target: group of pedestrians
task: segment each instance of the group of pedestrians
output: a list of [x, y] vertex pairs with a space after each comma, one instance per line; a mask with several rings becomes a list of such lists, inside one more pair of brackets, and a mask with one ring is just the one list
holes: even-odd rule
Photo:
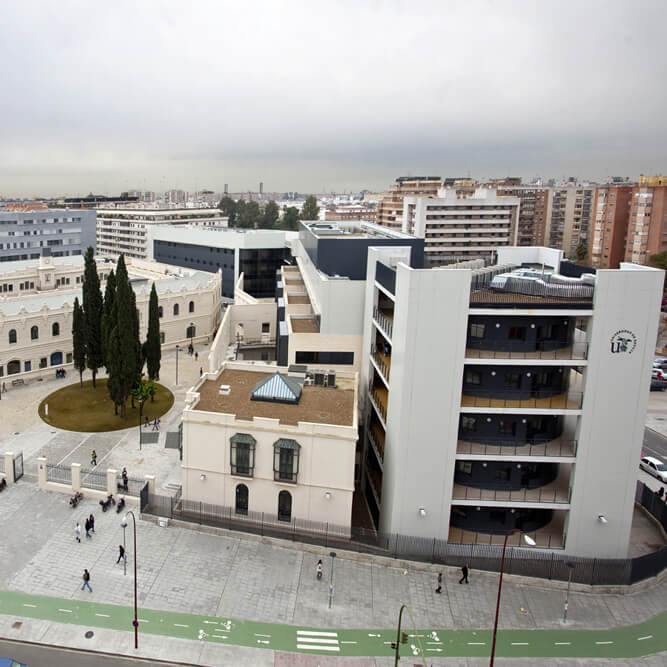
[[145, 419], [144, 427], [147, 428], [152, 425], [152, 431], [159, 431], [159, 429], [161, 421], [159, 418], [155, 418], [155, 419], [151, 421], [147, 416]]
[[[85, 531], [85, 538], [92, 539], [91, 532], [95, 534], [95, 528], [94, 530], [95, 522], [94, 515], [91, 513], [89, 517], [85, 519], [84, 525]], [[80, 522], [77, 522], [75, 529], [75, 538], [78, 543], [81, 543], [81, 536], [82, 530]]]
[[[469, 574], [469, 563], [465, 563], [461, 569], [462, 576], [458, 583], [461, 584], [465, 581], [466, 584], [469, 584], [468, 576]], [[442, 593], [442, 582], [443, 576], [441, 571], [437, 577], [437, 588], [435, 589], [435, 593], [440, 594]]]

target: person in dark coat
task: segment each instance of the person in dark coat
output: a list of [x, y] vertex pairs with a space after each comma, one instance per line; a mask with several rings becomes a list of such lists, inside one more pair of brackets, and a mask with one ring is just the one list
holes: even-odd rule
[[462, 584], [464, 580], [466, 584], [469, 584], [468, 578], [469, 570], [469, 565], [467, 564], [463, 564], [465, 565], [461, 568], [462, 576], [460, 580], [459, 579], [459, 584]]
[[92, 513], [91, 513], [89, 517], [90, 526], [90, 530], [93, 534], [95, 532], [94, 527], [94, 517]]
[[437, 594], [441, 594], [442, 582], [442, 572], [438, 573], [437, 582], [438, 585], [435, 591]]

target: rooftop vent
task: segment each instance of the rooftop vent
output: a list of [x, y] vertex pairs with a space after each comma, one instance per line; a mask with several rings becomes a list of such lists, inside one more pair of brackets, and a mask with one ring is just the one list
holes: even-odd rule
[[226, 384], [222, 384], [219, 388], [219, 394], [222, 395], [230, 395], [231, 393], [231, 386]]

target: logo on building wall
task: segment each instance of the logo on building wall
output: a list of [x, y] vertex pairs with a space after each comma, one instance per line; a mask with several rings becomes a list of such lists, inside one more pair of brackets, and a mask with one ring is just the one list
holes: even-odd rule
[[635, 334], [628, 330], [623, 329], [614, 333], [611, 339], [611, 353], [625, 353], [630, 354], [635, 350], [637, 343], [637, 338]]

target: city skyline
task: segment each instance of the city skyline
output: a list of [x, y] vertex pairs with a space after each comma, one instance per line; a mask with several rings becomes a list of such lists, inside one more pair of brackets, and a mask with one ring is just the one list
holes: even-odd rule
[[502, 4], [380, 3], [366, 7], [343, 1], [322, 8], [300, 3], [229, 6], [201, 3], [193, 13], [176, 2], [139, 5], [123, 2], [89, 12], [85, 2], [5, 6], [0, 31], [0, 52], [11, 66], [0, 72], [0, 86], [7, 92], [0, 155], [0, 188], [4, 196], [19, 197], [111, 193], [126, 190], [221, 189], [225, 182], [236, 192], [255, 190], [261, 179], [269, 192], [385, 190], [398, 175], [424, 174], [561, 178], [573, 175], [594, 180], [664, 172], [665, 127], [660, 114], [667, 99], [663, 81], [667, 56], [659, 32], [667, 13], [664, 4], [647, 0], [631, 7], [625, 3], [560, 3], [559, 8], [525, 3]]

